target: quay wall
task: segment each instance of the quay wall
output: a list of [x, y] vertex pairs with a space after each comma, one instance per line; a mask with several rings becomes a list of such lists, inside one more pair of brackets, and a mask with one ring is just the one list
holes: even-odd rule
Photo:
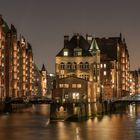
[[33, 105], [31, 104], [21, 104], [23, 103], [15, 104], [8, 104], [0, 103], [0, 113], [11, 112], [15, 112], [25, 108], [31, 107]]

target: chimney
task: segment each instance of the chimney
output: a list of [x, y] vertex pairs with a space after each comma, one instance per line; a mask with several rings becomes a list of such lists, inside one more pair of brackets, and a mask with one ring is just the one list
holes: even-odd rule
[[64, 37], [64, 48], [66, 48], [67, 44], [69, 41], [69, 37], [70, 36], [66, 35]]

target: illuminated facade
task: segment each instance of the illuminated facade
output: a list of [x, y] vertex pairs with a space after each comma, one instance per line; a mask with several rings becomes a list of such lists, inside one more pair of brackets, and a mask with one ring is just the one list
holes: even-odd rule
[[101, 38], [96, 38], [97, 43], [98, 43], [101, 54], [100, 77], [101, 75], [101, 85], [102, 89], [101, 89], [104, 95], [104, 98], [107, 99], [117, 98], [128, 95], [129, 94], [129, 90], [130, 66], [129, 54], [128, 51], [127, 46], [124, 39], [122, 39], [122, 36], [121, 33], [119, 37]]
[[131, 95], [136, 93], [140, 93], [140, 68], [139, 70], [135, 71], [137, 70], [133, 71], [130, 71], [130, 93]]
[[[129, 54], [127, 48], [127, 46], [124, 39], [122, 39], [122, 34], [118, 37], [102, 38], [93, 38], [92, 36], [86, 35], [86, 39], [82, 36], [78, 34], [75, 34], [69, 41], [69, 36], [65, 36], [64, 39], [64, 46], [62, 50], [56, 55], [56, 65], [55, 69], [56, 71], [56, 75], [58, 78], [58, 82], [57, 86], [55, 90], [61, 91], [60, 90], [62, 89], [70, 89], [72, 90], [74, 94], [73, 88], [65, 87], [65, 85], [62, 87], [60, 78], [61, 79], [66, 79], [65, 82], [68, 78], [67, 77], [79, 78], [83, 79], [87, 81], [88, 88], [87, 91], [85, 91], [89, 102], [93, 102], [98, 100], [101, 96], [103, 100], [112, 100], [112, 99], [121, 97], [129, 94], [129, 89], [130, 91], [129, 84], [130, 76], [129, 71], [130, 73], [130, 67]], [[64, 94], [64, 90], [62, 90], [61, 95], [62, 93], [61, 99]], [[65, 92], [69, 92], [71, 91], [67, 91]]]
[[3, 19], [1, 15], [0, 17], [0, 95], [1, 99], [7, 97], [15, 97], [28, 96], [32, 95], [33, 87], [32, 88], [33, 82], [33, 55], [31, 45], [25, 41], [24, 37], [20, 36], [19, 41], [17, 37], [17, 32], [16, 28], [12, 25], [11, 24], [10, 30], [6, 23]]
[[33, 69], [34, 67], [33, 72], [33, 96], [37, 96], [41, 97], [42, 96], [42, 92], [41, 79], [41, 75], [40, 71], [36, 65], [37, 64], [33, 64]]
[[[68, 96], [73, 98], [76, 92], [78, 97], [80, 100], [83, 95], [87, 98], [88, 102], [97, 102], [95, 101], [99, 98], [100, 92], [100, 51], [97, 43], [95, 39], [91, 38], [91, 44], [89, 45], [88, 41], [82, 36], [78, 34], [75, 34], [69, 41], [69, 37], [67, 36], [64, 37], [64, 46], [62, 50], [56, 55], [56, 68], [55, 66], [56, 73], [56, 77], [58, 77], [58, 82], [57, 86], [55, 90], [59, 90], [64, 89], [60, 98], [64, 97], [65, 99]], [[85, 88], [83, 87], [82, 86], [83, 80], [86, 82], [87, 88], [86, 90], [81, 90]], [[81, 83], [75, 83], [71, 82], [74, 80], [69, 81], [68, 82], [68, 77], [72, 77], [69, 80], [71, 79], [75, 79], [75, 81], [79, 82]], [[60, 81], [66, 81], [70, 84], [63, 84]], [[83, 92], [77, 92], [78, 90], [81, 91], [85, 91]], [[61, 80], [61, 79], [65, 79], [66, 80]], [[78, 85], [80, 86], [75, 86]], [[70, 90], [65, 90], [68, 89]]]
[[46, 96], [47, 94], [47, 72], [45, 66], [44, 65], [44, 63], [40, 72], [41, 74], [41, 81], [42, 93], [41, 91], [42, 95], [42, 96]]

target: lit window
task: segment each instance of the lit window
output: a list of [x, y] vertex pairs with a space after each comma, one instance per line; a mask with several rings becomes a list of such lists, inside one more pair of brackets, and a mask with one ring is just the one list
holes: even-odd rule
[[107, 74], [105, 70], [104, 72], [104, 76]]
[[69, 88], [69, 84], [64, 84], [65, 89], [66, 88]]
[[62, 70], [60, 71], [61, 75], [64, 75], [64, 70]]
[[79, 93], [73, 93], [72, 96], [73, 99], [79, 99], [80, 98]]
[[101, 69], [103, 66], [103, 64], [101, 64]]
[[73, 99], [76, 99], [76, 93], [73, 93], [72, 96]]
[[76, 88], [76, 84], [72, 84], [72, 88]]
[[59, 87], [62, 88], [63, 88], [63, 84], [59, 84]]
[[85, 79], [88, 80], [89, 79], [89, 75], [85, 75]]
[[97, 64], [97, 65], [98, 70], [100, 65], [98, 64]]
[[104, 64], [104, 68], [106, 68], [106, 64]]
[[64, 75], [59, 75], [59, 78], [64, 78]]
[[81, 88], [81, 84], [77, 84], [77, 88]]
[[68, 56], [68, 51], [64, 51], [64, 56]]
[[82, 52], [78, 52], [78, 54], [76, 55], [81, 56], [82, 54]]

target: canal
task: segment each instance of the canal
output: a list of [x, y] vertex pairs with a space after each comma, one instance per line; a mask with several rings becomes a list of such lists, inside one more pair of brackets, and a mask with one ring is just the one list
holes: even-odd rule
[[100, 116], [90, 119], [86, 121], [78, 122], [65, 122], [61, 121], [61, 122], [50, 121], [49, 118], [49, 106], [47, 105], [33, 105], [31, 108], [25, 109], [19, 112], [8, 114], [4, 114], [0, 116], [0, 140], [140, 140], [140, 105], [131, 105], [129, 106], [125, 109], [115, 114]]

